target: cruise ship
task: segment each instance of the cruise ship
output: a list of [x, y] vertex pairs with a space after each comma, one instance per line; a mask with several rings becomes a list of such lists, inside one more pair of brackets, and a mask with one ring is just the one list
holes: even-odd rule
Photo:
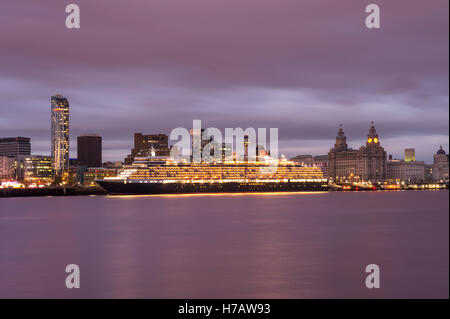
[[170, 158], [153, 156], [152, 157], [138, 158], [130, 165], [125, 165], [116, 177], [110, 177], [95, 181], [110, 194], [114, 195], [119, 194], [128, 195], [153, 194], [209, 193], [264, 192], [287, 192], [310, 191], [323, 191], [328, 189], [328, 183], [320, 167], [306, 167], [288, 160], [244, 162], [198, 163], [189, 163], [181, 161], [175, 161]]

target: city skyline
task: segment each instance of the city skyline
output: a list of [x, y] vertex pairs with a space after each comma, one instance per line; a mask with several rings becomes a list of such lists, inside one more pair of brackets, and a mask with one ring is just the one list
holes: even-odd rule
[[382, 29], [369, 31], [364, 26], [364, 3], [323, 1], [319, 5], [313, 2], [283, 3], [277, 6], [262, 1], [246, 0], [218, 4], [197, 0], [177, 4], [178, 13], [171, 13], [170, 4], [165, 1], [139, 2], [118, 2], [113, 5], [103, 0], [95, 4], [81, 0], [83, 26], [78, 30], [67, 31], [62, 24], [65, 4], [49, 1], [43, 5], [27, 1], [27, 10], [11, 1], [7, 9], [0, 12], [4, 32], [0, 36], [2, 42], [0, 88], [1, 95], [0, 136], [26, 136], [32, 139], [34, 154], [50, 154], [48, 111], [48, 97], [58, 92], [67, 96], [71, 105], [71, 125], [70, 154], [76, 154], [76, 136], [89, 132], [103, 135], [104, 160], [122, 160], [132, 147], [134, 132], [149, 134], [168, 133], [175, 127], [189, 127], [193, 119], [201, 119], [206, 127], [279, 127], [280, 153], [290, 157], [300, 154], [325, 154], [332, 143], [338, 125], [343, 123], [350, 147], [357, 148], [363, 145], [368, 123], [375, 122], [385, 149], [396, 158], [402, 158], [404, 148], [416, 148], [416, 159], [430, 162], [440, 144], [448, 151], [448, 2], [439, 0], [429, 4], [422, 1], [379, 1], [382, 11]]
[[184, 0], [44, 0], [1, 0], [0, 19], [0, 300], [141, 299], [150, 303], [150, 316], [211, 318], [252, 317], [287, 318], [304, 314], [305, 300], [317, 312], [328, 298], [335, 307], [342, 300], [394, 300], [449, 299], [449, 288], [450, 46], [450, 0]]
[[[78, 155], [74, 157], [73, 152], [68, 153], [71, 159], [77, 159], [79, 156], [78, 152], [79, 146], [79, 142], [80, 138], [93, 137], [99, 138], [101, 142], [103, 135], [95, 133], [84, 133], [72, 138], [77, 140], [77, 146], [74, 152]], [[403, 148], [400, 156], [396, 157], [388, 150], [386, 150], [387, 155], [395, 159], [403, 159], [408, 160], [406, 153], [411, 150], [415, 154], [416, 148]], [[165, 133], [158, 133], [155, 135], [146, 135], [149, 136], [166, 136], [167, 141], [166, 142], [169, 147], [175, 144], [177, 140], [171, 141], [168, 137], [170, 134], [170, 132]], [[64, 100], [68, 108], [68, 102], [67, 98], [59, 94], [55, 94], [51, 99], [52, 103], [51, 107], [52, 109], [52, 114], [51, 119], [53, 124], [53, 101], [55, 96], [60, 98]], [[108, 162], [113, 162], [120, 161], [126, 163], [127, 156], [130, 157], [130, 155], [124, 156], [123, 154], [120, 159], [105, 159], [104, 161]], [[292, 157], [306, 155], [319, 156], [323, 156], [327, 154], [329, 150], [327, 150], [323, 153], [313, 154], [307, 154], [305, 153], [288, 156], [288, 157]], [[360, 146], [354, 147], [348, 143], [345, 145], [350, 149], [357, 149], [364, 146], [364, 142], [367, 146], [367, 139], [362, 139], [363, 142]], [[7, 139], [11, 139], [22, 138], [28, 139], [30, 144], [31, 137], [15, 136], [17, 137], [8, 136], [0, 137], [0, 138]], [[338, 134], [344, 134], [342, 130], [344, 128], [343, 124], [339, 124], [338, 129]], [[32, 155], [50, 156], [53, 157], [53, 155], [49, 154], [39, 153], [33, 152]], [[136, 147], [136, 135], [142, 136], [142, 133], [134, 132], [134, 142]], [[371, 120], [370, 125], [369, 135], [370, 131], [374, 130], [374, 122]], [[442, 150], [445, 143], [441, 143], [436, 151]], [[375, 143], [379, 143], [378, 134]], [[436, 152], [432, 152], [431, 157], [433, 158]], [[100, 150], [100, 154], [103, 152], [103, 148], [101, 146]], [[425, 160], [419, 160], [417, 161], [422, 161], [426, 163], [430, 163]], [[71, 136], [70, 132], [68, 131], [67, 135]], [[344, 136], [346, 143], [347, 139], [347, 136]], [[133, 147], [131, 147], [131, 151], [133, 154]], [[284, 156], [286, 154], [278, 154]], [[51, 138], [51, 143], [53, 143]], [[414, 161], [416, 160], [414, 156]], [[125, 158], [125, 161], [122, 159]], [[102, 144], [100, 141], [100, 145]], [[102, 156], [100, 155], [100, 159]], [[68, 156], [67, 162], [69, 158]], [[444, 149], [445, 152], [445, 146]]]

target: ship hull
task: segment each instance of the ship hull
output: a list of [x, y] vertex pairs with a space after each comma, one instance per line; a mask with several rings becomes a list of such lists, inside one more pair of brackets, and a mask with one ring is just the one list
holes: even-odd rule
[[161, 183], [129, 182], [125, 183], [122, 181], [96, 181], [100, 186], [105, 189], [108, 194], [115, 195], [133, 195], [156, 194], [178, 194], [201, 193], [238, 193], [261, 192], [289, 192], [312, 191], [324, 191], [328, 190], [327, 182], [284, 182], [274, 183], [252, 182], [237, 182], [215, 183]]

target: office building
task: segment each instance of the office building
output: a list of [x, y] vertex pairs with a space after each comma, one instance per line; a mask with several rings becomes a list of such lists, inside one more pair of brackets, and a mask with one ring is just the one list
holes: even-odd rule
[[51, 182], [53, 179], [53, 172], [52, 159], [50, 156], [34, 155], [25, 157], [23, 161], [24, 163], [23, 167], [24, 171], [23, 176], [24, 181], [29, 182], [37, 182], [46, 184]]
[[93, 186], [95, 185], [95, 181], [99, 179], [103, 179], [107, 177], [113, 177], [117, 176], [120, 167], [96, 167], [94, 168], [88, 168], [83, 172], [83, 176], [82, 181], [85, 185]]
[[31, 149], [30, 138], [24, 137], [11, 137], [9, 138], [0, 138], [0, 156], [14, 157], [22, 155], [31, 155]]
[[168, 136], [165, 134], [148, 135], [144, 135], [141, 133], [134, 133], [134, 147], [131, 151], [131, 154], [127, 156], [124, 160], [125, 164], [131, 164], [134, 160], [135, 157], [144, 157], [151, 156], [153, 150], [156, 156], [169, 156]]
[[416, 161], [394, 160], [387, 160], [387, 175], [386, 179], [391, 182], [421, 183], [425, 181], [425, 165], [423, 161]]
[[79, 166], [92, 167], [102, 167], [102, 140], [101, 136], [93, 134], [87, 134], [83, 135], [77, 137], [77, 157]]
[[14, 159], [14, 176], [17, 181], [26, 182], [40, 182], [41, 184], [45, 184], [49, 183], [53, 180], [54, 176], [53, 164], [53, 160], [51, 156], [39, 155], [31, 155], [27, 156], [19, 156]]

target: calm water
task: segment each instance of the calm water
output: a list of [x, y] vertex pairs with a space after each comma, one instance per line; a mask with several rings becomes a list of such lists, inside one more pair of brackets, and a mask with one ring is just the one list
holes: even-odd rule
[[[36, 297], [176, 298], [318, 298], [449, 297], [449, 195], [447, 191], [405, 192], [383, 192], [235, 195], [152, 196], [138, 197], [61, 197], [0, 199], [0, 297]], [[381, 267], [381, 289], [369, 290], [365, 287], [365, 265], [376, 263]], [[72, 263], [79, 264], [81, 272], [81, 289], [69, 289], [65, 287], [65, 266]]]

